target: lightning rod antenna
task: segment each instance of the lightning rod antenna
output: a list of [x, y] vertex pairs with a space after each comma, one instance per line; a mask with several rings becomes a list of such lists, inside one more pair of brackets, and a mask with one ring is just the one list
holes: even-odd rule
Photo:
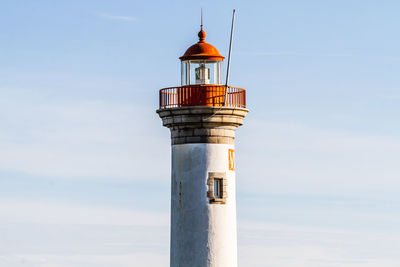
[[203, 30], [203, 10], [201, 7], [201, 30]]
[[226, 77], [225, 90], [224, 105], [222, 106], [226, 106], [228, 93], [228, 85], [229, 79], [230, 65], [231, 57], [232, 45], [234, 29], [235, 13], [235, 9], [233, 9], [232, 21], [231, 30], [230, 41], [228, 58], [227, 69]]

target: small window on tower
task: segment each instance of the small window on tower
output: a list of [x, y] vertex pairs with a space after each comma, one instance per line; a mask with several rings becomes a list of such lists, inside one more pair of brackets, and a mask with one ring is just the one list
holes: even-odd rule
[[226, 173], [210, 172], [209, 177], [207, 181], [208, 188], [208, 192], [207, 195], [211, 204], [224, 204], [226, 203], [227, 193], [227, 184]]
[[222, 198], [222, 180], [224, 179], [219, 178], [215, 178], [214, 181], [214, 197], [217, 198]]

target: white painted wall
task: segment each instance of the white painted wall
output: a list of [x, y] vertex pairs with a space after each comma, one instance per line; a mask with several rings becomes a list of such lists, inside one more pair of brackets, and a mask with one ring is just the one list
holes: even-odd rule
[[[172, 169], [171, 204], [171, 267], [237, 267], [237, 240], [236, 217], [235, 171], [228, 171], [228, 149], [234, 149], [234, 145], [220, 144], [182, 144], [172, 146]], [[227, 184], [227, 195], [226, 204], [210, 204], [207, 195], [208, 188], [207, 184], [208, 172], [226, 172]]]

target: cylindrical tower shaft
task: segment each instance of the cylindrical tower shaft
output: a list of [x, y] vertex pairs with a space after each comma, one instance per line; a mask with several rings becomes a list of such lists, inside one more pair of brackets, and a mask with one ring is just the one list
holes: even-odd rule
[[157, 111], [163, 121], [163, 125], [171, 129], [172, 153], [171, 199], [171, 267], [237, 267], [236, 201], [234, 147], [235, 129], [242, 124], [248, 110], [243, 108], [195, 106], [175, 108], [161, 109]]

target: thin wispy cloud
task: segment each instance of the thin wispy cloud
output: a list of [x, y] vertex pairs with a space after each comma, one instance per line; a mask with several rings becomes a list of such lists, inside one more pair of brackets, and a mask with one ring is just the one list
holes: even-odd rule
[[356, 58], [360, 60], [367, 58], [373, 58], [377, 60], [382, 60], [399, 61], [400, 58], [395, 56], [386, 56], [382, 54], [377, 54], [355, 53], [329, 52], [323, 53], [296, 52], [284, 51], [238, 51], [234, 54], [245, 56], [255, 56], [264, 57], [262, 56], [270, 57], [324, 57], [347, 58]]
[[[239, 179], [238, 183], [241, 190], [254, 193], [261, 187], [264, 194], [271, 189], [270, 193], [313, 194], [319, 193], [330, 194], [350, 195], [357, 191], [358, 196], [367, 195], [374, 191], [374, 196], [385, 199], [389, 196], [393, 198], [395, 194], [391, 189], [398, 185], [398, 174], [400, 169], [396, 160], [400, 150], [400, 139], [396, 137], [335, 130], [323, 131], [306, 125], [287, 123], [258, 122], [248, 119], [246, 123], [258, 131], [249, 132], [246, 128], [240, 130], [242, 135], [240, 140], [245, 140], [245, 147], [238, 144], [242, 165], [238, 172], [249, 176], [243, 184]], [[253, 142], [249, 140], [272, 140], [274, 141]], [[253, 187], [254, 183], [258, 187]]]
[[270, 52], [266, 51], [266, 52], [261, 51], [257, 51], [253, 52], [246, 51], [240, 52], [241, 51], [237, 52], [238, 55], [251, 56], [284, 56], [282, 57], [289, 56], [301, 56], [308, 57], [312, 56], [329, 57], [352, 57], [357, 55], [346, 53], [318, 53], [312, 54], [308, 53], [288, 52], [282, 51], [284, 52]]
[[[156, 133], [159, 126], [158, 118], [153, 114], [153, 108], [140, 108], [138, 105], [134, 107], [126, 104], [106, 101], [76, 101], [76, 103], [59, 101], [54, 105], [43, 100], [25, 101], [6, 93], [7, 89], [0, 87], [0, 119], [4, 126], [0, 131], [0, 169], [36, 175], [44, 175], [68, 177], [104, 177], [128, 179], [135, 177], [142, 179], [147, 176], [145, 172], [138, 176], [138, 166], [142, 166], [143, 170], [152, 168], [155, 158], [163, 166], [157, 174], [151, 171], [152, 178], [163, 177], [167, 172], [169, 162], [162, 159], [168, 155], [168, 142], [154, 134], [151, 144], [158, 144], [150, 149], [147, 142], [143, 142], [143, 135], [149, 138], [149, 132]], [[149, 114], [149, 117], [138, 116], [135, 114]], [[134, 126], [147, 124], [147, 128]], [[155, 127], [150, 132], [149, 127]], [[19, 122], [25, 122], [22, 126]], [[136, 154], [138, 150], [143, 152]], [[8, 158], [7, 162], [2, 160]], [[12, 91], [17, 94], [17, 90]], [[163, 132], [167, 135], [167, 131]]]
[[132, 207], [124, 208], [84, 205], [82, 203], [62, 202], [56, 200], [48, 201], [31, 201], [8, 199], [2, 198], [0, 208], [0, 234], [2, 238], [0, 245], [0, 266], [11, 266], [15, 267], [30, 266], [51, 267], [49, 266], [65, 267], [69, 266], [80, 267], [94, 266], [98, 267], [119, 266], [132, 266], [132, 261], [137, 266], [168, 266], [168, 227], [169, 215], [161, 212], [151, 212], [136, 210]]
[[242, 51], [244, 52], [239, 51], [235, 54], [247, 56], [305, 56], [305, 54], [304, 53], [288, 52], [264, 52], [260, 51], [250, 52]]
[[168, 225], [169, 218], [169, 214], [160, 212], [134, 210], [133, 206], [128, 209], [122, 208], [97, 206], [68, 203], [57, 202], [54, 200], [50, 203], [48, 200], [44, 201], [29, 201], [1, 198], [0, 211], [0, 218], [2, 222], [16, 222], [25, 223], [48, 224], [95, 225], [122, 226], [151, 226], [164, 227]]
[[98, 16], [105, 19], [112, 20], [124, 21], [131, 22], [137, 21], [137, 18], [132, 16], [119, 15], [115, 15], [106, 13], [97, 13], [97, 17]]
[[389, 93], [391, 92], [387, 93], [384, 93], [379, 95], [379, 99], [380, 98], [384, 100], [400, 100], [400, 94], [398, 93], [396, 93], [400, 91], [399, 89], [394, 89], [393, 91], [395, 91], [396, 90], [397, 92]]

